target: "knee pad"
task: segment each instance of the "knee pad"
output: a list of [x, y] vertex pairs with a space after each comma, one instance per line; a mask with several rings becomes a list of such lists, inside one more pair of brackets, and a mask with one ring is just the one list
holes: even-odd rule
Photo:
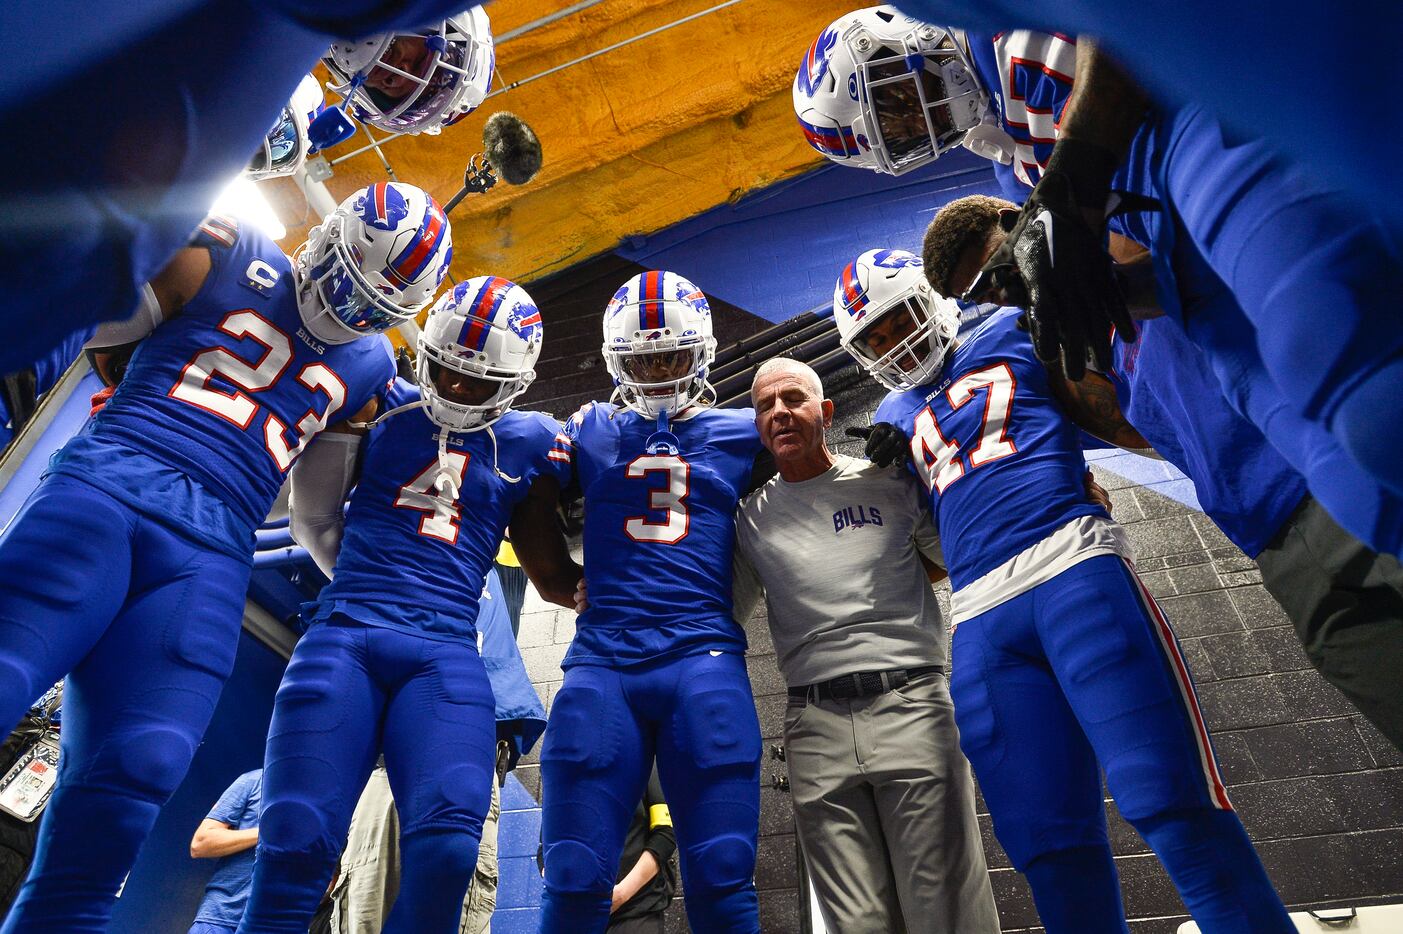
[[[177, 729], [153, 725], [140, 728], [109, 740], [98, 764], [89, 774], [89, 779], [111, 781], [138, 796], [163, 804], [183, 780], [194, 753], [194, 742]], [[110, 754], [112, 774], [104, 774], [101, 759], [106, 759]]]
[[402, 861], [405, 875], [420, 873], [441, 880], [460, 880], [466, 885], [476, 868], [480, 834], [471, 832], [468, 828], [445, 828], [441, 827], [402, 834]]
[[333, 839], [324, 816], [320, 811], [305, 802], [296, 800], [282, 800], [266, 805], [261, 815], [259, 839], [259, 848], [274, 857], [285, 858], [311, 857], [321, 859], [338, 857], [342, 842]]
[[480, 836], [484, 820], [491, 806], [491, 785], [493, 778], [486, 765], [465, 764], [450, 767], [435, 775], [431, 781], [421, 781], [408, 798], [397, 803], [402, 830], [405, 835], [436, 829], [469, 833]]
[[558, 894], [606, 894], [612, 890], [615, 877], [614, 867], [605, 866], [599, 856], [591, 849], [579, 841], [565, 840], [551, 844], [544, 853], [545, 867], [545, 881], [548, 888]]
[[688, 872], [687, 884], [694, 889], [700, 888], [716, 890], [733, 888], [747, 884], [753, 878], [756, 864], [756, 851], [753, 839], [736, 834], [729, 834], [712, 838], [704, 843], [691, 849], [688, 855]]

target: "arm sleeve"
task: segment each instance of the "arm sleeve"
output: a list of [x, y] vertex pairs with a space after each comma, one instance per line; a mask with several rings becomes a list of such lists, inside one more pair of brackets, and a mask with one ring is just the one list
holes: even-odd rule
[[733, 618], [741, 627], [750, 620], [764, 594], [763, 586], [749, 555], [748, 521], [744, 504], [737, 511], [735, 544], [733, 550]]
[[152, 286], [148, 283], [142, 286], [139, 295], [138, 305], [134, 313], [126, 319], [102, 323], [84, 346], [84, 350], [100, 350], [128, 345], [142, 340], [164, 321], [164, 315]]
[[297, 461], [291, 472], [290, 529], [293, 539], [307, 550], [319, 568], [330, 577], [340, 547], [344, 524], [343, 505], [356, 476], [361, 436], [342, 432], [324, 432], [318, 436]]
[[946, 567], [938, 533], [931, 517], [929, 508], [919, 482], [909, 475], [902, 477], [909, 491], [914, 520], [913, 540], [918, 551], [931, 561], [942, 568]]
[[644, 797], [648, 818], [648, 832], [643, 849], [653, 853], [660, 865], [666, 864], [676, 850], [676, 841], [669, 810], [663, 795], [656, 766], [651, 773]]
[[247, 806], [252, 787], [254, 773], [250, 772], [239, 776], [223, 793], [207, 815], [207, 819], [213, 820], [233, 826], [237, 823]]

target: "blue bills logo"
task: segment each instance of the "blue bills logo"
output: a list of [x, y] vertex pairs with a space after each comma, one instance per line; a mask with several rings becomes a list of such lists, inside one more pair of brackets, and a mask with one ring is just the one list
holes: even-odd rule
[[898, 269], [913, 266], [918, 267], [922, 266], [921, 260], [916, 256], [906, 251], [898, 250], [881, 250], [876, 252], [872, 259], [872, 264], [878, 267], [890, 269]]
[[704, 316], [710, 316], [710, 311], [709, 304], [704, 294], [693, 286], [687, 284], [682, 288], [691, 289], [680, 295], [681, 301], [689, 305], [698, 313]]
[[629, 298], [629, 287], [626, 283], [624, 286], [617, 290], [606, 306], [605, 313], [606, 320], [611, 319], [623, 309]]
[[837, 42], [838, 34], [835, 28], [829, 27], [814, 42], [800, 66], [796, 78], [796, 86], [811, 98], [819, 89], [820, 84], [827, 75], [830, 67], [829, 58]]
[[540, 338], [543, 329], [541, 315], [535, 305], [524, 302], [520, 302], [513, 307], [509, 314], [507, 326], [522, 339], [530, 343]]
[[867, 525], [882, 526], [883, 522], [879, 509], [875, 506], [865, 506], [846, 506], [833, 514], [833, 521], [835, 533], [840, 533], [849, 528], [860, 528]]
[[355, 211], [368, 226], [385, 231], [393, 230], [409, 215], [409, 207], [406, 199], [398, 190], [388, 183], [378, 183], [371, 186], [354, 204]]

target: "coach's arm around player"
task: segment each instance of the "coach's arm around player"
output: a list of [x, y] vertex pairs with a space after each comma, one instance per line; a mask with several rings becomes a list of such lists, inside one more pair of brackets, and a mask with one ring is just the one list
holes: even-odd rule
[[925, 563], [940, 563], [939, 545], [917, 481], [906, 472], [831, 453], [824, 437], [834, 412], [816, 373], [804, 363], [778, 357], [758, 369], [752, 391], [761, 441], [774, 456], [779, 473], [743, 502], [737, 516], [736, 564], [737, 616], [747, 615], [763, 588], [779, 666], [789, 688], [784, 735], [799, 840], [828, 928], [840, 931], [947, 930], [981, 934], [999, 929], [974, 808], [974, 788], [968, 764], [961, 752], [947, 688], [947, 635]]

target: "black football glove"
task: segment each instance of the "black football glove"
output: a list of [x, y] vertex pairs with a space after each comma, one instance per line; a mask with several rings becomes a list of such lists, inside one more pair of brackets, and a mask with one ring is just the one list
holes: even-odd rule
[[856, 426], [847, 428], [846, 433], [849, 437], [865, 439], [865, 457], [880, 467], [886, 467], [896, 463], [901, 463], [909, 459], [909, 441], [903, 432], [892, 423], [879, 422], [867, 427]]
[[1001, 292], [1000, 301], [1028, 309], [1028, 327], [1037, 355], [1045, 362], [1060, 362], [1069, 380], [1081, 379], [1089, 358], [1099, 370], [1109, 370], [1112, 328], [1133, 340], [1135, 331], [1114, 273], [1114, 264], [1104, 247], [1102, 231], [1087, 224], [1086, 209], [1104, 211], [1109, 198], [1109, 182], [1115, 168], [1115, 158], [1099, 148], [1072, 140], [1061, 141], [1046, 173], [1030, 195], [1005, 242], [988, 260], [964, 297], [970, 301], [993, 289]]

